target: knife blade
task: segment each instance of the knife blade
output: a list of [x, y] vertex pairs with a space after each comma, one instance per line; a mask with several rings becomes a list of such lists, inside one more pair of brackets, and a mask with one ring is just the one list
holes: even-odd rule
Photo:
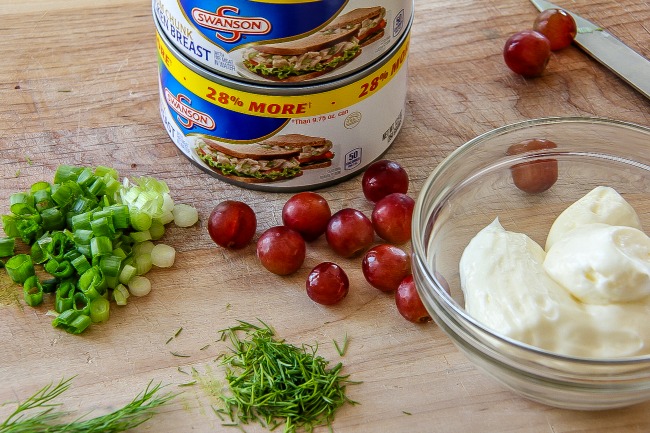
[[539, 11], [554, 8], [563, 9], [575, 19], [578, 30], [574, 42], [591, 56], [605, 66], [646, 97], [650, 99], [650, 61], [635, 51], [601, 27], [574, 13], [550, 2], [543, 0], [530, 0]]

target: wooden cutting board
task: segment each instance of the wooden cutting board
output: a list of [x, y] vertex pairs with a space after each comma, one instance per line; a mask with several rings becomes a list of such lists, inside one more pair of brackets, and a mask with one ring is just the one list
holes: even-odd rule
[[[219, 330], [243, 320], [263, 319], [291, 344], [319, 344], [319, 354], [335, 362], [342, 361], [351, 378], [363, 383], [349, 388], [349, 396], [361, 405], [344, 407], [335, 417], [334, 432], [359, 432], [640, 432], [650, 430], [650, 403], [620, 410], [590, 413], [553, 409], [520, 398], [474, 368], [435, 324], [414, 325], [398, 315], [392, 296], [375, 290], [363, 280], [359, 258], [343, 260], [333, 255], [322, 238], [309, 245], [304, 269], [294, 275], [282, 278], [266, 272], [257, 262], [253, 245], [235, 253], [218, 248], [207, 235], [206, 220], [212, 208], [223, 199], [240, 199], [251, 205], [259, 217], [258, 233], [281, 222], [280, 211], [289, 195], [255, 192], [228, 185], [196, 169], [169, 140], [159, 118], [154, 24], [148, 0], [92, 1], [47, 0], [24, 2], [0, 0], [0, 101], [0, 213], [7, 213], [10, 194], [52, 177], [58, 164], [111, 165], [126, 177], [150, 175], [167, 181], [177, 202], [191, 204], [199, 210], [200, 223], [185, 230], [171, 226], [162, 241], [177, 248], [176, 264], [170, 269], [157, 269], [149, 274], [154, 287], [150, 295], [113, 309], [108, 323], [95, 326], [79, 337], [51, 328], [48, 307], [28, 308], [19, 298], [20, 289], [0, 279], [0, 403], [26, 397], [49, 382], [75, 376], [70, 392], [61, 397], [65, 409], [99, 414], [126, 404], [152, 379], [184, 393], [138, 430], [155, 432], [226, 431], [210, 407], [216, 402], [208, 386], [178, 387], [190, 381], [192, 368], [217, 382], [222, 376], [215, 359], [229, 347], [218, 340]], [[502, 45], [510, 34], [531, 26], [537, 11], [524, 0], [485, 1], [416, 1], [409, 62], [409, 91], [404, 127], [386, 156], [401, 163], [411, 175], [411, 195], [416, 196], [428, 174], [445, 156], [470, 138], [504, 124], [541, 116], [601, 116], [650, 125], [650, 103], [574, 46], [553, 54], [546, 74], [530, 81], [510, 73], [502, 61]], [[650, 9], [645, 1], [574, 1], [565, 5], [602, 25], [645, 56], [650, 57]], [[351, 280], [350, 294], [340, 305], [326, 307], [315, 304], [305, 295], [304, 284], [308, 270], [323, 260], [335, 260], [346, 269]], [[360, 177], [320, 191], [334, 210], [352, 206], [369, 214], [371, 207], [361, 194]], [[347, 334], [350, 343], [344, 358], [339, 356], [332, 341], [342, 342]], [[13, 407], [0, 407], [0, 420]], [[258, 426], [249, 426], [247, 432], [266, 431]]]

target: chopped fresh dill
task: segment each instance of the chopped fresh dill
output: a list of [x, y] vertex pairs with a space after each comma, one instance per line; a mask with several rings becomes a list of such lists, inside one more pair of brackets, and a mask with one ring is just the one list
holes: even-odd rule
[[195, 379], [194, 381], [186, 382], [187, 383], [182, 383], [177, 386], [181, 387], [186, 387], [195, 385], [197, 382]]
[[180, 327], [176, 332], [174, 335], [174, 338], [178, 337], [181, 332], [182, 332], [183, 328], [184, 327]]
[[210, 344], [208, 344], [204, 346], [199, 349], [200, 350], [202, 351], [210, 347]]
[[411, 413], [406, 411], [402, 411], [405, 415], [409, 415], [409, 416], [413, 414]]
[[342, 346], [339, 346], [338, 342], [335, 340], [333, 340], [334, 346], [335, 346], [337, 351], [342, 358], [345, 355], [348, 345], [349, 342], [347, 333], [346, 332]]
[[170, 352], [173, 356], [187, 358], [191, 357], [191, 355], [183, 354], [177, 352], [171, 351]]
[[166, 345], [172, 341], [174, 337], [168, 337], [170, 338], [166, 341], [165, 345], [166, 343]]
[[177, 369], [179, 372], [184, 374], [189, 375], [189, 373], [185, 371], [179, 366]]
[[316, 354], [318, 346], [304, 345], [298, 347], [275, 338], [273, 329], [260, 320], [261, 326], [241, 321], [237, 325], [220, 331], [222, 340], [228, 340], [232, 346], [232, 353], [225, 355], [220, 364], [226, 367], [227, 390], [215, 391], [225, 405], [225, 411], [219, 413], [230, 418], [233, 422], [221, 425], [238, 426], [241, 430], [242, 425], [256, 422], [271, 430], [284, 425], [283, 433], [294, 433], [300, 429], [310, 432], [318, 425], [332, 425], [336, 410], [346, 403], [358, 404], [345, 395], [347, 385], [359, 383], [348, 380], [349, 375], [342, 375], [342, 362], [329, 369], [329, 362]]

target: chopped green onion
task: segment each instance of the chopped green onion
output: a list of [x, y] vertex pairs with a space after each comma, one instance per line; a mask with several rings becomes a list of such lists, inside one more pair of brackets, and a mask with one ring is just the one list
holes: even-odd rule
[[129, 284], [128, 283], [131, 279], [132, 278], [137, 275], [137, 269], [133, 266], [129, 264], [125, 264], [122, 268], [122, 269], [118, 278], [120, 283], [125, 285]]
[[33, 307], [41, 304], [43, 300], [43, 288], [38, 279], [39, 278], [34, 275], [25, 280], [23, 287], [24, 299], [28, 305]]
[[117, 277], [120, 275], [120, 271], [122, 260], [122, 258], [111, 254], [101, 257], [99, 266], [102, 274], [108, 277]]
[[93, 299], [89, 298], [85, 293], [81, 292], [75, 292], [73, 296], [73, 310], [78, 312], [84, 315], [90, 315], [90, 304]]
[[176, 204], [173, 209], [174, 223], [179, 227], [189, 227], [195, 224], [198, 220], [198, 211], [194, 207], [184, 204]]
[[108, 300], [102, 297], [100, 297], [91, 301], [90, 306], [90, 317], [93, 323], [106, 322], [109, 318], [109, 314], [110, 304]]
[[112, 237], [115, 232], [115, 229], [113, 225], [113, 220], [110, 216], [108, 217], [102, 217], [97, 219], [93, 219], [90, 224], [91, 224], [91, 228], [95, 237], [103, 236]]
[[49, 278], [41, 282], [41, 284], [43, 288], [43, 292], [46, 293], [54, 293], [59, 285], [59, 280], [56, 278]]
[[150, 254], [152, 251], [155, 245], [153, 242], [149, 241], [143, 241], [145, 242], [138, 243], [133, 246], [132, 253], [136, 256], [144, 254]]
[[33, 192], [35, 207], [38, 212], [42, 212], [43, 210], [51, 208], [55, 205], [51, 198], [51, 194], [49, 189], [41, 189]]
[[15, 193], [10, 196], [10, 211], [16, 215], [31, 214], [35, 213], [34, 198], [31, 194], [21, 193]]
[[161, 215], [155, 219], [159, 220], [163, 225], [166, 225], [174, 221], [174, 216], [172, 211], [163, 211]]
[[[176, 208], [165, 182], [149, 177], [120, 180], [116, 169], [100, 166], [93, 169], [60, 164], [55, 173], [53, 182], [35, 182], [28, 192], [18, 192], [10, 196], [10, 215], [1, 215], [5, 238], [0, 237], [0, 257], [8, 257], [6, 268], [12, 279], [23, 284], [27, 302], [35, 304], [43, 293], [54, 293], [54, 309], [60, 316], [54, 325], [73, 333], [82, 332], [92, 321], [101, 320], [90, 316], [90, 306], [98, 302], [100, 306], [112, 295], [118, 304], [125, 305], [130, 290], [142, 297], [151, 290], [149, 279], [136, 278], [150, 271], [155, 260], [156, 266], [171, 266], [175, 258], [175, 250], [166, 244], [155, 247], [151, 240], [161, 239], [165, 233], [165, 226], [186, 209], [195, 213], [194, 209], [183, 204]], [[30, 254], [15, 254], [15, 237], [20, 239], [30, 247]], [[35, 262], [53, 277], [39, 282], [34, 270]], [[178, 225], [185, 225], [179, 218]]]
[[113, 297], [117, 305], [118, 305], [122, 306], [127, 304], [127, 299], [130, 295], [130, 294], [127, 288], [122, 284], [118, 284], [113, 291]]
[[42, 220], [42, 224], [43, 230], [47, 231], [60, 230], [64, 229], [66, 224], [66, 219], [59, 209], [55, 207], [51, 207], [46, 209], [45, 209], [40, 213]]
[[106, 236], [97, 236], [90, 239], [90, 245], [91, 253], [92, 257], [98, 257], [112, 254], [113, 249], [112, 242], [110, 238]]
[[55, 173], [53, 183], [56, 184], [60, 184], [67, 181], [72, 180], [76, 180], [83, 169], [84, 168], [68, 165], [59, 165]]
[[55, 318], [52, 323], [52, 326], [62, 328], [67, 332], [74, 334], [81, 334], [91, 323], [91, 318], [87, 315], [81, 314], [77, 311], [73, 309], [69, 309], [64, 311]]
[[103, 275], [98, 266], [93, 266], [80, 276], [78, 283], [78, 288], [90, 298], [91, 300], [106, 293], [107, 284]]
[[76, 270], [79, 275], [81, 275], [89, 269], [90, 269], [91, 265], [88, 261], [88, 260], [85, 256], [80, 254], [80, 255], [75, 258], [71, 261], [71, 263]]
[[146, 277], [142, 276], [134, 276], [130, 281], [128, 287], [130, 294], [139, 297], [147, 295], [151, 290], [151, 283]]
[[74, 303], [73, 295], [74, 297], [75, 288], [73, 284], [69, 281], [65, 281], [60, 284], [55, 293], [55, 303], [54, 308], [56, 312], [61, 313], [67, 310], [72, 310]]
[[71, 223], [72, 229], [75, 233], [80, 230], [84, 230], [91, 231], [91, 223], [93, 214], [90, 210], [86, 212], [77, 214], [71, 217]]
[[174, 263], [176, 250], [172, 247], [164, 244], [158, 244], [154, 246], [151, 252], [151, 258], [153, 266], [162, 267], [171, 267]]
[[155, 240], [161, 239], [165, 232], [165, 227], [163, 223], [158, 219], [153, 219], [151, 225], [149, 229], [150, 234], [152, 239]]
[[15, 239], [11, 237], [0, 237], [0, 257], [8, 257], [13, 255], [14, 253], [15, 243]]
[[69, 261], [65, 260], [60, 262], [53, 258], [52, 258], [46, 262], [44, 267], [45, 271], [55, 277], [60, 278], [67, 278], [73, 275], [75, 269]]
[[143, 253], [135, 256], [134, 262], [136, 270], [136, 275], [144, 275], [148, 273], [152, 268], [153, 264], [151, 254]]
[[8, 259], [5, 265], [5, 267], [10, 278], [16, 283], [22, 284], [30, 277], [35, 275], [35, 272], [31, 256], [26, 254], [18, 254]]
[[147, 231], [143, 231], [131, 232], [130, 235], [133, 240], [138, 243], [147, 241], [152, 239], [151, 235], [148, 229]]

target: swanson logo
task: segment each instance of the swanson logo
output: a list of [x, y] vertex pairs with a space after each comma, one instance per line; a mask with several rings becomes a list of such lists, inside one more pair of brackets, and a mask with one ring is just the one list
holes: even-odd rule
[[196, 110], [187, 104], [191, 104], [191, 100], [183, 94], [178, 94], [178, 96], [174, 96], [166, 87], [164, 91], [166, 101], [170, 108], [177, 113], [177, 119], [181, 125], [188, 129], [190, 129], [196, 125], [212, 131], [216, 126], [215, 121], [207, 114]]
[[[221, 6], [214, 12], [212, 12], [197, 8], [192, 8], [192, 16], [198, 25], [211, 29], [216, 31], [216, 36], [221, 40], [228, 43], [237, 42], [244, 34], [255, 35], [261, 35], [269, 33], [271, 29], [271, 23], [263, 17], [241, 17], [234, 15], [227, 15], [224, 13], [229, 12], [235, 14], [239, 14], [239, 8], [232, 6]], [[224, 35], [222, 33], [230, 34], [230, 36]]]

